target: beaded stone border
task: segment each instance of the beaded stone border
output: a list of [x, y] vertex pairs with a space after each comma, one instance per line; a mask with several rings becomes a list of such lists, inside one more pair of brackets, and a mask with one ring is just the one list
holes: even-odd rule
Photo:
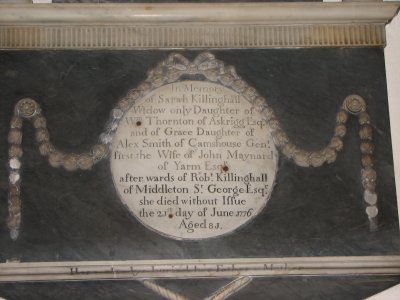
[[12, 239], [17, 240], [21, 224], [21, 204], [20, 191], [21, 179], [20, 174], [22, 153], [22, 127], [24, 119], [32, 122], [36, 130], [35, 136], [41, 154], [48, 157], [49, 164], [54, 167], [63, 167], [66, 171], [85, 170], [90, 170], [92, 166], [109, 155], [114, 134], [123, 115], [134, 105], [136, 101], [160, 86], [178, 81], [182, 75], [203, 75], [208, 81], [220, 84], [237, 92], [252, 104], [268, 123], [268, 128], [276, 145], [286, 158], [293, 160], [295, 164], [301, 167], [319, 167], [326, 163], [332, 163], [337, 159], [337, 154], [343, 147], [343, 138], [346, 133], [346, 125], [349, 115], [357, 116], [360, 126], [359, 130], [361, 157], [361, 179], [364, 191], [365, 210], [369, 220], [372, 231], [377, 229], [377, 217], [378, 213], [376, 187], [377, 174], [374, 168], [374, 146], [372, 140], [373, 131], [364, 99], [357, 95], [351, 95], [345, 98], [336, 115], [336, 123], [333, 135], [327, 146], [319, 150], [309, 151], [301, 149], [291, 142], [288, 136], [282, 128], [272, 109], [264, 98], [254, 88], [250, 86], [237, 74], [233, 66], [227, 66], [207, 51], [198, 55], [192, 62], [180, 54], [174, 53], [148, 73], [148, 78], [136, 88], [129, 91], [126, 96], [122, 98], [111, 112], [110, 117], [100, 138], [100, 142], [92, 147], [90, 152], [78, 153], [65, 153], [57, 149], [50, 141], [50, 137], [46, 125], [46, 120], [39, 105], [35, 100], [27, 98], [20, 100], [15, 106], [14, 114], [11, 119], [8, 139], [9, 145], [9, 186], [8, 205], [9, 213], [7, 224]]

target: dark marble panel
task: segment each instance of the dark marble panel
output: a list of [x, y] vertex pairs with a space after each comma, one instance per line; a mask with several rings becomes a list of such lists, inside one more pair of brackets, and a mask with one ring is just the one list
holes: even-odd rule
[[[323, 277], [319, 278], [311, 277], [269, 278], [255, 278], [251, 283], [228, 299], [237, 300], [249, 299], [256, 300], [270, 299], [279, 300], [290, 300], [294, 299], [315, 300], [357, 300], [364, 299], [399, 283], [400, 277], [396, 276], [367, 277], [349, 277]], [[46, 300], [50, 299], [65, 300], [74, 299], [78, 300], [83, 299], [88, 300], [93, 299], [132, 299], [139, 300], [150, 299], [154, 300], [163, 299], [136, 281], [97, 281], [92, 282], [57, 282], [35, 283], [0, 283], [0, 296], [8, 300]], [[161, 285], [192, 299], [203, 299], [228, 282], [228, 279], [203, 279], [191, 280], [161, 280], [157, 282]]]
[[[380, 227], [376, 233], [370, 233], [364, 208], [360, 178], [360, 155], [356, 120], [350, 120], [348, 133], [344, 140], [345, 146], [335, 163], [317, 168], [301, 168], [281, 156], [276, 185], [266, 209], [245, 227], [227, 236], [200, 241], [176, 241], [159, 235], [143, 227], [122, 205], [112, 184], [108, 160], [97, 164], [92, 171], [72, 173], [50, 167], [46, 159], [40, 156], [33, 138], [34, 133], [31, 124], [24, 127], [24, 151], [22, 176], [23, 220], [21, 237], [15, 242], [10, 241], [5, 223], [7, 212], [7, 173], [5, 167], [0, 168], [0, 261], [15, 257], [25, 261], [193, 258], [227, 257], [304, 256], [339, 255], [380, 255], [399, 254], [400, 246], [388, 112], [383, 52], [381, 48], [343, 49], [211, 50], [217, 57], [235, 66], [239, 75], [266, 97], [291, 139], [304, 148], [315, 149], [325, 146], [332, 134], [336, 112], [345, 96], [356, 93], [364, 97], [370, 110], [374, 132], [379, 179], [377, 188], [380, 204]], [[85, 151], [96, 142], [112, 108], [120, 97], [146, 77], [146, 71], [168, 56], [171, 51], [0, 51], [0, 161], [4, 167], [7, 157], [7, 135], [9, 119], [15, 103], [22, 97], [32, 97], [40, 103], [48, 121], [48, 127], [54, 144], [65, 151]], [[178, 51], [191, 58], [195, 57], [199, 51]]]

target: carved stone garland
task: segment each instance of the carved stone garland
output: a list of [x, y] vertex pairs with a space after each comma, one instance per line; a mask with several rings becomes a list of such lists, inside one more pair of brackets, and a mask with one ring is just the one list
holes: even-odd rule
[[50, 141], [49, 133], [46, 127], [46, 120], [39, 105], [35, 100], [26, 98], [19, 101], [15, 106], [14, 114], [11, 120], [8, 138], [9, 146], [9, 186], [8, 205], [9, 213], [7, 224], [12, 239], [16, 240], [19, 234], [21, 221], [21, 208], [20, 187], [21, 183], [20, 170], [23, 151], [21, 145], [23, 119], [31, 121], [36, 130], [35, 136], [41, 154], [48, 157], [49, 164], [54, 167], [63, 167], [66, 171], [85, 170], [90, 170], [92, 166], [108, 156], [113, 136], [124, 113], [133, 106], [136, 101], [158, 87], [176, 81], [184, 74], [202, 74], [208, 81], [218, 83], [235, 91], [247, 99], [264, 118], [268, 122], [270, 131], [276, 145], [287, 158], [293, 160], [296, 165], [303, 167], [319, 167], [326, 163], [332, 163], [336, 160], [337, 154], [343, 147], [343, 138], [346, 133], [346, 124], [349, 114], [358, 117], [359, 125], [360, 149], [362, 154], [361, 163], [361, 178], [364, 191], [364, 200], [366, 204], [366, 213], [370, 222], [370, 230], [376, 230], [378, 210], [377, 205], [377, 195], [375, 191], [377, 175], [374, 166], [374, 146], [372, 140], [373, 129], [370, 124], [370, 117], [366, 110], [366, 103], [359, 95], [351, 95], [345, 98], [336, 115], [336, 124], [333, 136], [325, 148], [314, 151], [308, 151], [301, 149], [292, 143], [275, 116], [273, 109], [267, 104], [266, 100], [236, 74], [234, 67], [225, 65], [222, 61], [216, 59], [212, 54], [206, 52], [201, 54], [192, 62], [179, 54], [172, 54], [148, 74], [148, 78], [136, 88], [128, 92], [127, 96], [121, 99], [112, 111], [104, 132], [100, 136], [100, 143], [93, 146], [90, 152], [80, 153], [65, 153], [57, 149]]

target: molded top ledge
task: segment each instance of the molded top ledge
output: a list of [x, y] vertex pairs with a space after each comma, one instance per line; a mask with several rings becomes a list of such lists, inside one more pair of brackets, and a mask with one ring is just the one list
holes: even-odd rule
[[400, 6], [400, 2], [370, 2], [318, 3], [296, 2], [292, 3], [208, 3], [193, 4], [189, 3], [125, 4], [42, 4], [13, 5], [7, 4], [0, 5], [0, 25], [65, 24], [141, 24], [145, 25], [195, 23], [248, 24], [328, 24], [363, 23], [387, 23], [395, 16]]

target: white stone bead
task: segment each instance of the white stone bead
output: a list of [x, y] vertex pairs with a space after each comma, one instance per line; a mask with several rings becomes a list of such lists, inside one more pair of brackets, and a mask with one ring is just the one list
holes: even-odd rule
[[9, 179], [10, 183], [15, 184], [20, 180], [20, 174], [17, 172], [10, 172]]
[[10, 168], [16, 170], [16, 169], [20, 169], [21, 165], [21, 163], [18, 158], [12, 158], [9, 160], [9, 164]]
[[101, 143], [106, 144], [110, 144], [112, 141], [112, 137], [111, 135], [106, 133], [102, 133], [100, 136], [100, 139]]
[[378, 210], [376, 206], [369, 206], [366, 208], [366, 212], [369, 218], [373, 218], [377, 216], [378, 214]]
[[112, 112], [112, 116], [115, 120], [119, 120], [123, 115], [123, 111], [120, 109], [113, 109]]
[[372, 192], [368, 190], [365, 190], [364, 195], [364, 201], [368, 203], [370, 205], [375, 205], [377, 202], [377, 194]]
[[13, 241], [14, 241], [18, 238], [19, 234], [19, 230], [14, 228], [10, 230], [10, 236]]

